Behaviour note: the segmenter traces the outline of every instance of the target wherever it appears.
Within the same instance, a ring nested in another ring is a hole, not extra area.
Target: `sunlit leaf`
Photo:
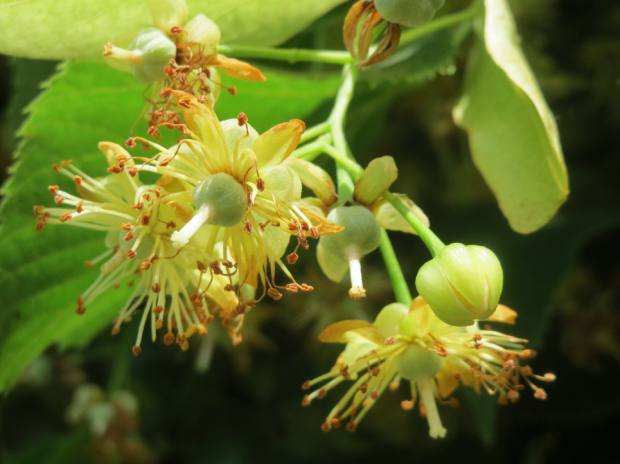
[[[530,233],[545,225],[568,196],[568,180],[555,120],[545,101],[540,89],[519,45],[519,39],[511,13],[505,0],[485,0],[486,12],[483,36],[479,37],[472,53],[463,96],[455,110],[455,121],[468,132],[473,159],[476,165],[495,194],[501,209],[515,231],[522,233]]]
[[[26,1],[0,0],[0,53],[33,58],[56,59],[101,59],[104,43],[111,42],[123,46],[127,46],[141,29],[154,26],[146,0],[100,0],[94,1],[72,0],[38,0]],[[284,0],[187,0],[189,19],[201,12],[217,23],[222,32],[222,44],[247,44],[265,46],[277,45],[308,26],[313,21],[345,0],[316,0],[309,2],[292,2]]]

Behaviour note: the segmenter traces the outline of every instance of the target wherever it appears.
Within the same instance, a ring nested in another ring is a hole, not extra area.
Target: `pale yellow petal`
[[[369,322],[360,320],[346,320],[329,325],[319,336],[319,340],[323,342],[332,343],[349,343],[353,342],[366,343],[373,343],[377,345],[383,345],[386,341],[377,330]]]
[[[283,123],[276,126],[261,135],[254,143],[254,151],[257,157],[259,169],[277,165],[283,162],[296,148],[305,129],[305,125],[303,121],[299,120],[292,120],[287,123]]]
[[[486,320],[488,321],[499,322],[510,324],[514,324],[517,316],[517,312],[511,309],[504,305],[499,304],[496,309],[494,313]]]
[[[302,184],[311,189],[314,193],[325,205],[330,206],[334,204],[338,199],[334,183],[330,176],[326,171],[312,163],[298,158],[287,158],[286,165],[294,171],[298,175],[301,180]]]
[[[365,206],[369,206],[382,196],[385,191],[389,189],[398,176],[398,170],[393,158],[389,156],[385,156],[371,161],[355,185],[354,194],[354,199]]]
[[[381,226],[386,229],[415,234],[414,230],[394,207],[384,199],[382,198],[373,203],[370,209]],[[428,218],[420,208],[404,194],[395,194],[395,196],[405,203],[405,204],[422,222],[428,226],[429,222]]]
[[[459,385],[459,381],[455,379],[454,372],[444,367],[435,375],[437,382],[438,390],[441,397],[445,399],[449,397],[456,389]]]

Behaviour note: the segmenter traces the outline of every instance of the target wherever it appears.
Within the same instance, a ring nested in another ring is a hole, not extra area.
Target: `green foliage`
[[[153,25],[147,2],[142,0],[102,0],[85,2],[81,0],[41,0],[30,2],[15,2],[11,0],[0,0],[0,52],[9,55],[48,59],[102,59],[103,45],[108,42],[127,47],[139,31]],[[208,12],[208,16],[217,23],[222,32],[222,43],[272,46],[281,43],[310,24],[315,19],[344,0],[317,0],[309,2],[293,2],[285,0],[188,0],[189,18],[201,12]]]
[[[522,233],[530,233],[545,225],[568,196],[568,181],[555,120],[544,99],[533,74],[523,55],[509,8],[505,0],[487,0],[484,33],[476,43],[470,63],[464,93],[455,111],[455,120],[468,131],[474,161],[497,198],[501,209],[515,231]]]

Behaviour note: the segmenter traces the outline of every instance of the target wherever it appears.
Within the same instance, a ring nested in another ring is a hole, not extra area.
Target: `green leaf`
[[[222,91],[216,105],[217,116],[222,120],[237,117],[240,112],[245,112],[249,119],[249,123],[260,133],[265,131],[278,124],[294,118],[301,118],[312,113],[324,100],[335,97],[341,82],[340,76],[332,76],[324,78],[315,78],[292,73],[287,74],[261,69],[267,78],[267,82],[243,82],[222,76],[227,85],[236,86],[239,90],[234,96]]]
[[[51,205],[53,200],[47,189],[48,185],[59,184],[64,190],[73,191],[72,181],[56,174],[50,165],[69,158],[84,171],[95,176],[105,175],[107,166],[104,157],[96,147],[99,141],[110,141],[122,144],[128,137],[145,104],[141,95],[145,87],[130,74],[120,72],[100,63],[68,62],[44,87],[48,89],[31,105],[29,118],[19,133],[22,139],[12,177],[3,190],[5,198],[0,211],[0,286],[3,290],[3,304],[0,313],[0,391],[10,388],[25,367],[50,345],[58,342],[62,348],[86,345],[99,332],[110,325],[118,310],[129,296],[128,288],[112,289],[103,295],[81,316],[75,315],[76,299],[97,276],[97,270],[84,268],[84,262],[97,256],[104,251],[104,236],[100,233],[67,226],[48,226],[38,233],[34,229],[36,220],[32,209],[33,205]],[[216,109],[223,117],[235,117],[241,110],[249,114],[251,123],[262,130],[292,117],[304,117],[326,98],[334,95],[338,86],[338,79],[314,80],[301,78],[291,79],[270,71],[268,82],[263,84],[238,83],[240,91],[234,96],[228,95],[218,102]],[[161,144],[169,146],[174,144],[178,133],[168,132]],[[141,119],[134,133],[146,134],[146,123]]]
[[[0,28],[3,32],[0,38],[0,53],[17,56],[48,59],[80,59],[101,60],[104,43],[112,42],[120,46],[127,46],[140,30],[153,25],[147,2],[142,0],[36,0],[28,1],[0,0]],[[284,0],[187,0],[190,19],[201,12],[217,23],[222,32],[222,44],[250,44],[258,46],[273,46],[281,43],[306,27],[313,21],[345,0],[318,0],[299,2]]]
[[[483,36],[479,37],[472,53],[466,80],[464,93],[454,112],[456,123],[468,131],[472,155],[475,163],[498,200],[500,208],[514,230],[521,233],[530,233],[544,226],[568,197],[568,179],[555,120],[545,101],[534,76],[519,46],[519,39],[511,12],[505,0],[485,0],[486,12]]]
[[[467,23],[457,28],[441,30],[398,48],[395,53],[384,61],[365,70],[360,73],[360,80],[367,81],[373,84],[405,82],[412,85],[421,84],[432,79],[438,74],[452,74],[455,70],[454,60],[459,51],[462,42],[471,28],[471,24]]]

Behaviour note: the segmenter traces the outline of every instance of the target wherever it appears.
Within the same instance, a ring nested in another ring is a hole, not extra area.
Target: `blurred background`
[[[504,327],[506,332],[528,338],[539,356],[530,363],[537,373],[554,372],[558,381],[548,386],[546,402],[524,394],[517,404],[499,407],[494,397],[478,397],[463,386],[455,393],[462,405],[439,409],[449,434],[443,441],[429,438],[426,420],[399,408],[406,392],[386,393],[353,435],[341,429],[325,433],[319,428],[339,392],[302,409],[302,383],[329,370],[342,347],[320,345],[316,336],[330,323],[347,318],[373,319],[382,306],[394,300],[379,251],[372,254],[363,262],[368,297],[358,303],[348,298],[346,283],[334,284],[321,274],[312,252],[300,255],[295,276],[318,289],[309,295],[290,295],[276,303],[267,301],[246,317],[246,342],[233,348],[223,330],[193,343],[188,353],[156,342],[137,357],[130,354],[134,332],[130,327],[113,339],[106,330],[84,351],[50,349],[29,367],[12,390],[0,398],[0,463],[151,463],[358,462],[488,462],[511,464],[617,462],[617,425],[620,420],[620,397],[615,397],[620,380],[620,245],[620,3],[602,0],[519,0],[512,3],[525,51],[558,123],[571,184],[570,199],[546,227],[526,237],[512,231],[497,207],[496,201],[471,161],[465,134],[452,122],[451,111],[458,98],[471,37],[464,39],[454,62],[431,80],[406,78],[416,62],[407,63],[387,81],[372,71],[362,75],[350,112],[346,135],[359,162],[364,166],[375,156],[390,155],[396,159],[400,175],[392,190],[408,194],[428,214],[433,228],[444,242],[478,243],[494,250],[503,264],[506,279],[502,302],[519,312],[516,326]],[[19,140],[14,134],[26,118],[23,110],[40,92],[40,84],[51,76],[59,63],[0,57],[0,176],[4,182]],[[341,26],[349,4],[343,5],[282,46],[342,49]],[[430,257],[418,238],[393,232],[392,239],[411,288],[418,268]],[[279,67],[294,72],[334,73],[338,69],[317,64]],[[327,101],[305,119],[308,126],[323,121],[333,102]],[[448,1],[444,13],[462,8],[468,2]],[[275,66],[273,62],[256,62],[260,66]]]

